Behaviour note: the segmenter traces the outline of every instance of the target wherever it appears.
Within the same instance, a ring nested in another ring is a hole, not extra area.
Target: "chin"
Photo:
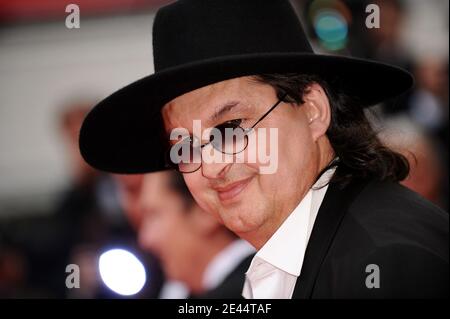
[[[258,212],[258,215],[249,214],[249,209],[245,207],[241,207],[233,209],[232,208],[221,211],[221,217],[225,226],[230,230],[238,235],[251,232],[256,230],[260,228],[264,221],[262,214]],[[255,207],[252,208],[255,209]]]

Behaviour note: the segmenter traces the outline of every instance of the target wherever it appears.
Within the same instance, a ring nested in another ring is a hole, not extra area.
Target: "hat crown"
[[[220,57],[236,55],[281,52],[295,52],[314,53],[299,20],[288,0],[180,0],[176,2],[161,8],[156,15],[153,27],[153,50],[155,71],[160,71],[164,69],[188,63]]]

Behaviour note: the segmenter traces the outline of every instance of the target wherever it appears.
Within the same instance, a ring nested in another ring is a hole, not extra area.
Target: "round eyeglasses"
[[[260,122],[274,109],[284,100],[287,94],[284,94],[274,105],[249,128],[244,129],[240,126],[241,120],[236,120],[228,121],[212,128],[209,134],[209,142],[202,145],[200,139],[194,136],[187,136],[172,146],[166,154],[166,162],[169,168],[173,168],[182,173],[192,173],[198,170],[202,165],[202,153],[205,147],[210,145],[219,152],[229,155],[235,155],[245,150],[248,145],[248,136],[254,129],[256,125]]]

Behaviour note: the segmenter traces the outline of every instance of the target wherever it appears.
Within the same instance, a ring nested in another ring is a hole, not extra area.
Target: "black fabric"
[[[355,180],[342,190],[334,184],[330,184],[318,214],[306,252],[301,273],[296,283],[293,298],[447,298],[449,294],[449,260],[448,235],[449,223],[448,214],[413,192],[397,183],[389,182]],[[366,279],[372,272],[366,272],[366,267],[371,264],[379,266],[380,287],[369,289],[366,285]]]
[[[189,296],[190,299],[243,299],[242,294],[244,284],[245,280],[245,274],[248,269],[253,258],[255,254],[251,254],[240,262],[238,266],[229,274],[226,277],[215,289],[206,292],[202,294],[194,295]]]
[[[96,169],[117,173],[146,173],[165,169],[164,153],[166,146],[160,112],[162,106],[177,96],[207,85],[236,77],[266,73],[282,73],[293,72],[318,75],[335,87],[359,101],[362,108],[394,97],[412,87],[413,79],[409,73],[396,67],[372,61],[343,57],[314,54],[302,27],[291,6],[287,0],[180,0],[158,10],[153,29],[153,48],[155,73],[139,80],[119,90],[99,103],[84,121],[80,134],[80,151],[85,160]]]

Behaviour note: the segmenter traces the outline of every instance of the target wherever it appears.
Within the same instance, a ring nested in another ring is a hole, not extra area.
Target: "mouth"
[[[252,180],[253,176],[246,179],[232,183],[224,187],[216,188],[215,189],[217,192],[219,199],[223,202],[228,202],[237,197],[246,187],[250,182]]]

